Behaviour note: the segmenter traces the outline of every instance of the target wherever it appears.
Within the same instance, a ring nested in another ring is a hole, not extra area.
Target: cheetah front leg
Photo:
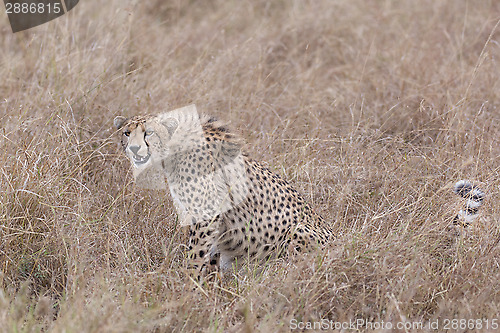
[[[191,270],[199,277],[206,275],[218,269],[219,260],[220,254],[216,245],[217,234],[216,221],[212,220],[210,221],[204,221],[190,225],[189,238],[189,251],[188,255],[189,259],[189,269]]]

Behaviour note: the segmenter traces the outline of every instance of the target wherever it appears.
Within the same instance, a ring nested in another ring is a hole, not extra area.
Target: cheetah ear
[[[175,118],[169,117],[161,122],[161,124],[167,128],[168,133],[169,133],[171,137],[176,130],[179,124],[177,120]]]
[[[127,119],[125,117],[121,116],[118,116],[114,118],[114,126],[118,129],[120,129],[123,125]]]

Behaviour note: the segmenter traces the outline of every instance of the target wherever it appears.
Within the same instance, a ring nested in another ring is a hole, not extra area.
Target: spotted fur
[[[454,192],[458,195],[465,199],[464,208],[460,210],[458,214],[454,217],[453,223],[456,225],[461,225],[466,227],[470,225],[474,220],[477,216],[479,209],[482,205],[483,200],[486,194],[476,186],[473,185],[470,181],[466,180],[460,180],[455,184],[454,188]]]

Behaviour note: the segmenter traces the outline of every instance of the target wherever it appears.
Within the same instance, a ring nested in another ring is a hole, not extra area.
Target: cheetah
[[[215,118],[205,115],[199,116],[194,105],[183,108],[156,116],[135,116],[128,119],[121,116],[115,117],[114,126],[122,132],[121,144],[133,167],[136,182],[147,188],[169,188],[182,225],[189,226],[189,247],[190,267],[199,272],[231,269],[238,259],[263,259],[282,254],[309,251],[327,244],[335,237],[333,227],[313,210],[300,194],[284,179],[244,153],[242,140],[232,133],[225,124]],[[467,200],[466,208],[455,217],[455,223],[465,220],[469,224],[475,216],[484,196],[483,192],[474,187],[467,181],[460,181],[455,186],[455,192]]]

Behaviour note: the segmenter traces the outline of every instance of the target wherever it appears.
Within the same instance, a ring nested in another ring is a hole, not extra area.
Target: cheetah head
[[[130,160],[133,166],[137,169],[141,169],[149,167],[155,163],[158,163],[169,155],[169,147],[168,142],[177,128],[179,122],[174,118],[168,118],[160,120],[156,117],[146,116],[136,116],[128,119],[119,115],[114,120],[114,124],[117,129],[121,131],[121,144],[127,156]]]

